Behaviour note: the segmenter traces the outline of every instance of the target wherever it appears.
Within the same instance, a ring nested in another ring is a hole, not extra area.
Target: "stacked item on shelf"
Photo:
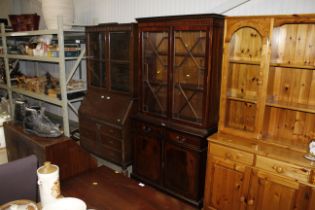
[[[58,41],[56,40],[56,36],[54,35],[48,34],[50,35],[31,36],[30,38],[23,37],[23,39],[19,40],[12,39],[8,39],[8,52],[11,54],[23,55],[34,56],[57,57],[59,57],[59,53],[60,49],[59,48]],[[77,39],[74,43],[67,43],[64,45],[64,49],[65,57],[75,57],[80,55],[81,49],[80,43]]]
[[[29,14],[13,15],[9,15],[9,18],[14,32],[15,31],[25,31],[38,30],[39,26],[40,16],[35,13],[36,14]]]
[[[17,78],[23,75],[19,69],[19,61],[14,59],[10,60],[9,61],[9,69],[11,82],[12,84],[16,84]],[[4,60],[1,60],[0,58],[0,83],[1,83],[5,84],[7,81],[6,82],[5,65]]]
[[[16,87],[18,88],[25,89],[25,90],[43,94],[53,97],[57,97],[57,96],[60,92],[60,85],[58,79],[54,77],[49,73],[48,72],[43,76],[26,76],[24,75],[17,77],[17,83]],[[85,85],[83,80],[70,80],[68,86],[67,85],[67,90],[72,90],[83,89]]]

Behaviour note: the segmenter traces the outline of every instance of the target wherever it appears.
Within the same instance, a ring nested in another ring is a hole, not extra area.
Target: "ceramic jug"
[[[39,189],[41,203],[42,207],[43,207],[48,204],[55,201],[60,195],[59,171],[59,167],[56,165],[54,165],[49,162],[45,162],[43,166],[39,168],[38,168],[37,172]]]

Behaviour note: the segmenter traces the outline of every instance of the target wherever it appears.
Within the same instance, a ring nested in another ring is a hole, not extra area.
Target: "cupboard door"
[[[96,87],[101,87],[105,88],[106,86],[106,74],[105,53],[105,33],[103,32],[88,32],[87,35],[87,61],[88,75],[89,85]]]
[[[173,72],[173,98],[172,117],[178,120],[187,121],[198,124],[202,123],[204,117],[203,114],[205,101],[204,100],[204,96],[207,73],[207,57],[208,34],[205,29],[193,28],[187,30],[175,29],[174,34],[174,49]]]
[[[207,173],[206,183],[205,198],[205,202],[204,206],[205,210],[211,210],[215,209],[220,210],[232,210],[245,209],[246,201],[246,196],[250,174],[250,168],[243,166],[231,166],[220,164],[215,162],[208,158]]]
[[[134,169],[133,169],[135,174],[153,182],[159,184],[161,183],[161,143],[159,139],[159,138],[152,136],[146,136],[140,135],[135,137],[134,146],[135,147],[134,154]]]
[[[164,167],[164,177],[165,187],[170,190],[182,195],[188,198],[196,200],[201,197],[201,193],[203,190],[203,182],[204,178],[201,172],[201,153],[173,144],[174,143],[165,142]]]
[[[251,182],[249,190],[249,195],[247,199],[247,210],[280,210],[278,209],[285,210],[293,210],[297,209],[295,201],[296,202],[298,195],[299,187],[299,183],[291,179],[290,180],[284,177],[278,176],[263,172],[253,170],[251,178]]]
[[[168,85],[169,51],[169,33],[166,31],[150,31],[148,32],[141,32],[141,47],[142,54],[141,65],[142,71],[141,75],[142,87],[142,111],[151,113],[155,115],[167,117],[167,89]]]

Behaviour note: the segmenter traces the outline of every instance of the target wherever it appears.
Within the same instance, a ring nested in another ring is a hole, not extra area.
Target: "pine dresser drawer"
[[[280,161],[265,157],[261,156],[257,156],[256,163],[256,167],[279,175],[287,177],[292,178],[299,181],[308,182],[309,171],[310,170],[296,165]]]
[[[215,144],[210,144],[210,155],[225,159],[226,160],[233,161],[249,165],[253,165],[254,161],[254,155],[250,153],[243,151]]]

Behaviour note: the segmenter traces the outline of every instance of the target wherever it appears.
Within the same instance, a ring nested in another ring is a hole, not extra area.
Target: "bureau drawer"
[[[196,147],[197,148],[201,148],[202,145],[206,146],[206,140],[204,140],[200,138],[189,135],[188,135],[173,131],[167,131],[167,135],[168,139],[174,142],[188,146]],[[204,143],[204,144],[201,143],[205,142]]]
[[[117,128],[116,128],[103,124],[102,123],[100,129],[102,134],[105,135],[106,135],[116,138],[121,139],[122,137],[122,130]]]
[[[114,139],[110,137],[102,135],[100,139],[100,143],[103,145],[116,150],[121,151],[121,147],[122,143],[120,140]]]
[[[227,147],[215,144],[210,144],[210,155],[215,156],[222,158],[226,160],[233,161],[249,165],[253,165],[254,161],[254,155],[250,153]]]
[[[90,152],[104,159],[112,161],[116,163],[120,164],[122,159],[122,153],[119,151],[117,151],[106,146],[105,146],[98,141],[92,140],[84,137],[82,138],[81,139],[81,146]]]
[[[120,164],[122,160],[122,153],[118,151],[113,150],[103,147],[101,147],[101,155],[103,158],[114,162]]]
[[[137,133],[138,135],[149,136],[157,138],[157,137],[161,136],[162,132],[162,129],[160,127],[152,125],[153,124],[149,124],[141,122],[137,122],[136,125]]]
[[[307,182],[308,182],[308,178],[309,170],[305,168],[292,164],[287,163],[269,158],[260,156],[257,156],[256,163],[256,167],[270,172],[276,173],[276,174],[292,178],[300,181]]]

